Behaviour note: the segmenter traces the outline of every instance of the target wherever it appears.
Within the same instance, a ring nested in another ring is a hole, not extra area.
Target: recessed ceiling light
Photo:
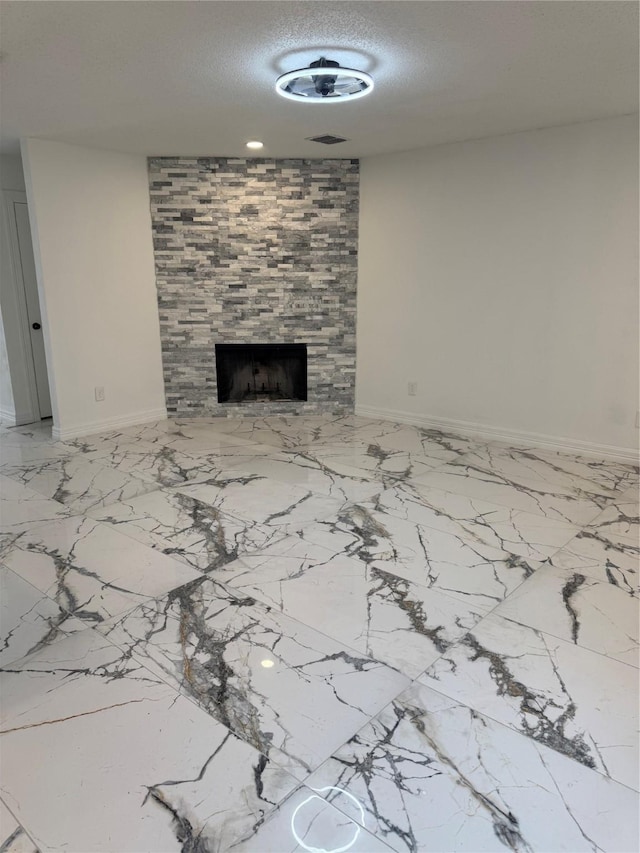
[[[332,103],[355,100],[369,94],[374,88],[373,78],[367,73],[354,69],[340,67],[338,62],[321,57],[317,61],[310,63],[309,67],[285,73],[276,79],[276,90],[279,95],[298,102],[315,103]]]
[[[261,666],[268,669],[273,667],[275,664],[273,660],[269,659],[265,659],[261,661]]]
[[[246,143],[246,147],[250,148],[251,149],[260,149],[263,147],[263,143],[261,141],[253,140]]]

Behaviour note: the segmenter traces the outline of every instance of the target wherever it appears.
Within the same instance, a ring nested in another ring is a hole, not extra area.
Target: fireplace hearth
[[[302,401],[307,401],[307,344],[216,344],[215,348],[218,403]]]

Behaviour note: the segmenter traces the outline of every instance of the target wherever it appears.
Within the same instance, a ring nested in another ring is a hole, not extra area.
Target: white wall
[[[631,116],[371,158],[362,161],[358,299],[357,410],[435,424],[544,442],[545,436],[575,448],[605,453],[637,446],[635,420],[638,403],[638,118]],[[418,381],[418,395],[407,396],[407,381]]]
[[[18,152],[17,154],[4,154],[0,155],[0,182],[3,189],[8,189],[25,192],[25,184],[21,157]]]
[[[158,316],[152,244],[146,159],[141,156],[103,151],[44,140],[28,139],[21,142],[52,395],[55,434],[64,437],[163,417],[165,412]],[[105,401],[95,402],[94,387],[104,386]]]

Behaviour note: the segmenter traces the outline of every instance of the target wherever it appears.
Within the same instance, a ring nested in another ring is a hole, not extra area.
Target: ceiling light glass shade
[[[246,147],[250,148],[251,149],[260,149],[263,147],[263,143],[259,141],[255,140],[246,143]]]
[[[321,59],[322,65],[314,63],[309,67],[285,73],[276,80],[276,90],[279,95],[298,102],[313,103],[334,103],[354,100],[363,97],[373,91],[374,81],[370,75],[359,70],[339,67],[337,63],[330,65]]]

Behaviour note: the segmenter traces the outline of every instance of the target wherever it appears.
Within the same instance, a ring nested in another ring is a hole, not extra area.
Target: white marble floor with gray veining
[[[66,442],[52,440],[48,426],[0,428],[0,853],[228,853],[516,851],[520,853],[634,853],[638,848],[638,629],[639,571],[638,469],[632,465],[507,445],[350,415],[158,422]]]

